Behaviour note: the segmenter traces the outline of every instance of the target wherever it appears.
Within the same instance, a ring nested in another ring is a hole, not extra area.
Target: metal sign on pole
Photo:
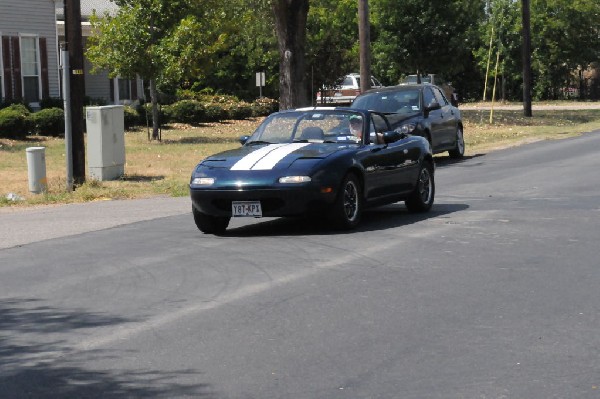
[[[256,75],[256,86],[259,87],[259,97],[262,98],[262,87],[265,86],[265,72],[257,72]]]
[[[65,128],[65,143],[66,165],[66,191],[73,191],[73,166],[72,143],[71,107],[70,84],[70,78],[69,73],[70,69],[69,60],[69,54],[67,49],[65,43],[61,43],[61,65],[62,71],[63,93]]]

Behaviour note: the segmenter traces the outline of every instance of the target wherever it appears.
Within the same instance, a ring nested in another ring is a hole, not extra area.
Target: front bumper
[[[322,192],[320,187],[316,187],[312,185],[304,186],[298,187],[267,188],[255,189],[250,188],[238,189],[201,188],[190,185],[190,193],[193,206],[199,211],[209,215],[231,217],[232,213],[232,201],[260,201],[264,217],[296,216],[319,212],[325,210],[335,202],[335,191]]]

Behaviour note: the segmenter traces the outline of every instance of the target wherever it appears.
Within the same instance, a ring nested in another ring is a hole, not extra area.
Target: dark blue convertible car
[[[190,187],[193,214],[196,225],[204,233],[223,234],[232,217],[266,217],[322,215],[330,218],[339,229],[350,229],[357,225],[365,208],[404,200],[408,210],[415,212],[429,211],[434,201],[435,190],[434,177],[434,163],[429,142],[424,138],[392,130],[386,116],[382,113],[346,108],[305,108],[274,113],[265,119],[252,135],[241,137],[242,147],[210,156],[199,163],[192,173]]]

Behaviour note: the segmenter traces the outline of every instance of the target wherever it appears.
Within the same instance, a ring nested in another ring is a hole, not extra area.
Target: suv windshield
[[[420,91],[416,89],[410,89],[408,90],[404,90],[391,92],[382,92],[366,94],[359,97],[353,102],[352,107],[355,108],[375,110],[386,113],[403,113],[407,114],[421,111]]]

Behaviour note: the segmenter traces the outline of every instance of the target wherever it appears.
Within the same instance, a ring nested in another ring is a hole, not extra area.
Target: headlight
[[[200,177],[195,177],[197,178],[193,178],[191,184],[194,185],[201,185],[205,186],[214,184],[215,180],[214,178]]]
[[[310,182],[311,178],[308,176],[285,176],[279,178],[279,183],[288,184],[293,184]]]
[[[416,124],[414,123],[409,123],[401,126],[396,129],[397,132],[407,134],[411,134],[415,129],[416,128]]]

